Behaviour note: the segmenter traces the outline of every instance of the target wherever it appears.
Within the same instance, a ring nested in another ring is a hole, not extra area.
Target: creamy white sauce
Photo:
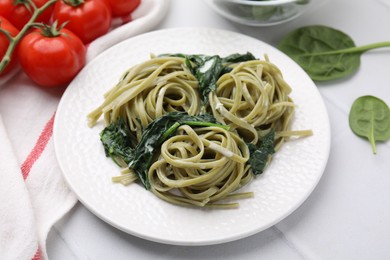
[[[224,109],[224,106],[221,102],[217,102],[216,107],[216,108],[220,113],[223,107]]]
[[[146,144],[146,148],[145,146],[146,150],[150,152],[151,151],[153,151],[153,147],[149,144],[147,146]]]
[[[202,73],[204,73],[211,68],[214,62],[214,60],[212,59],[210,60],[209,60],[201,67],[199,71]]]

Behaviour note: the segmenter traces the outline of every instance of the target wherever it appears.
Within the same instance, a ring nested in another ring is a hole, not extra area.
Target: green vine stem
[[[0,29],[0,33],[4,34],[8,39],[9,39],[10,43],[6,52],[0,63],[0,73],[3,72],[3,71],[10,61],[11,59],[12,54],[14,51],[17,45],[23,37],[32,26],[36,25],[36,23],[34,23],[38,16],[50,6],[56,2],[58,0],[50,0],[44,4],[44,5],[39,8],[37,8],[35,4],[31,0],[27,0],[28,4],[33,8],[33,14],[32,16],[25,26],[20,31],[15,37],[12,37],[8,32],[1,28]]]

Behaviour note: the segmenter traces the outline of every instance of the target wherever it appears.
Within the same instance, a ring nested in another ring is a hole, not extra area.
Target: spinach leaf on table
[[[376,148],[375,141],[385,141],[390,139],[390,110],[388,106],[385,102],[378,98],[370,95],[360,97],[354,101],[349,114],[349,121],[350,127],[355,134],[359,136],[367,138],[371,144],[374,154],[376,154]]]
[[[289,34],[279,43],[278,48],[283,52],[289,56],[303,68],[314,81],[326,81],[341,78],[353,74],[360,67],[360,56],[365,52],[372,49],[383,47],[390,47],[390,42],[381,42],[357,47],[351,37],[339,30],[329,27],[316,25],[318,26],[308,26],[297,29]]]

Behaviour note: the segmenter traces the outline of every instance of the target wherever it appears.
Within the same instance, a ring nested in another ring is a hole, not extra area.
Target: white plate
[[[320,95],[316,87],[304,71],[289,58],[271,46],[258,40],[236,33],[214,29],[190,28],[157,31],[140,35],[119,44],[103,53],[85,67],[67,89],[59,105],[54,126],[54,140],[56,153],[59,163],[67,182],[83,204],[96,215],[110,224],[133,235],[157,242],[180,245],[204,245],[221,243],[242,238],[261,231],[275,224],[293,212],[311,193],[320,179],[326,164],[330,147],[330,131],[327,113]],[[119,169],[110,159],[106,158],[98,134],[103,128],[102,121],[93,128],[87,127],[86,115],[103,101],[103,93],[116,83],[123,71],[135,64],[147,60],[150,53],[218,54],[224,56],[237,52],[244,53],[249,51],[259,58],[268,53],[269,58],[282,70],[285,78],[293,88],[292,96],[298,106],[293,124],[293,129],[313,129],[315,136],[287,142],[276,155],[267,171],[243,189],[254,192],[255,198],[240,201],[240,208],[232,210],[204,210],[196,208],[187,208],[169,204],[159,199],[140,185],[134,184],[126,187],[111,182],[111,177],[119,174]]]

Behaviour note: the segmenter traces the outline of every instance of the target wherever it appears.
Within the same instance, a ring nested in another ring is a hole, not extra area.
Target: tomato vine
[[[58,0],[50,0],[42,6],[38,8],[34,3],[32,0],[27,0],[27,4],[32,8],[33,13],[30,19],[25,26],[21,29],[19,33],[14,37],[8,32],[0,27],[0,33],[1,33],[7,37],[9,41],[10,42],[7,50],[4,56],[0,62],[0,74],[4,70],[11,60],[12,53],[14,52],[16,47],[25,34],[29,31],[32,27],[38,25],[35,22],[38,16],[44,12],[48,7],[54,4]]]

